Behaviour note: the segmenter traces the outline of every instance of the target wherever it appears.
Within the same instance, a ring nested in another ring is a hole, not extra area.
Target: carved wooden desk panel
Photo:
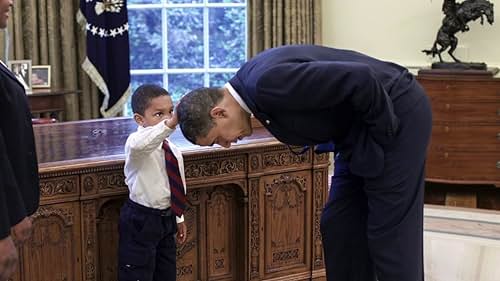
[[[255,129],[254,136],[235,145],[230,149],[198,147],[190,144],[177,132],[170,138],[183,150],[190,205],[186,215],[188,230],[188,241],[178,248],[178,280],[325,280],[319,222],[327,191],[328,155],[314,155],[311,151],[298,157],[273,138],[263,128]],[[126,118],[73,122],[37,126],[35,130],[40,166],[41,207],[34,216],[35,233],[33,240],[21,249],[21,271],[12,279],[25,281],[102,280],[116,280],[119,211],[127,193],[123,173],[123,146],[129,133],[137,128],[133,120]]]

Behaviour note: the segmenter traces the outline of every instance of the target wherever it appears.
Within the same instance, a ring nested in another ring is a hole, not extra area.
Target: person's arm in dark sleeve
[[[2,131],[0,129],[0,241],[10,235],[10,231],[11,225],[7,206],[6,185],[5,174],[6,172],[5,165],[10,165],[8,162],[3,137]]]
[[[8,155],[8,151],[6,139],[8,136],[10,129],[5,127],[4,121],[0,125],[0,208],[0,239],[9,235],[11,231],[11,227],[18,223],[27,216],[25,205],[19,188],[11,161]],[[4,79],[0,79],[0,110],[7,106],[12,106],[12,103],[8,101],[8,90],[5,84],[6,83]],[[17,116],[11,117],[9,118],[16,118]]]
[[[322,61],[320,62],[290,63],[281,64],[268,70],[262,74],[256,85],[256,104],[262,107],[262,111],[276,110],[276,105],[280,109],[300,112],[305,111],[331,109],[342,104],[351,105],[354,111],[358,113],[376,140],[382,144],[389,141],[397,130],[400,121],[394,113],[392,101],[367,64],[348,62],[334,62]],[[341,122],[343,120],[335,120]]]

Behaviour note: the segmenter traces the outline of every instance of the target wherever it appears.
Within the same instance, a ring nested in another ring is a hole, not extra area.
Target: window
[[[169,90],[175,103],[188,91],[198,87],[221,86],[229,79],[246,60],[246,0],[128,0],[131,77],[132,91],[144,83],[155,83]],[[125,114],[131,115],[130,105],[128,105]]]

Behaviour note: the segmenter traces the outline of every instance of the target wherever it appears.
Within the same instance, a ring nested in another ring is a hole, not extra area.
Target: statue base
[[[425,75],[436,76],[466,76],[493,77],[499,72],[499,68],[495,67],[489,68],[483,63],[433,63],[431,68],[423,68],[418,71],[419,76]]]
[[[433,63],[431,68],[434,69],[450,69],[471,70],[487,70],[487,65],[484,63],[472,63],[474,62],[468,63],[448,62],[436,62],[434,63]]]

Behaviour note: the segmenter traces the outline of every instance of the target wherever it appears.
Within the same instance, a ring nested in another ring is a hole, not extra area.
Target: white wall
[[[443,0],[322,0],[323,26],[323,44],[329,46],[356,50],[384,60],[389,60],[407,66],[429,66],[432,61],[431,57],[426,56],[421,50],[431,48],[444,15],[441,10]],[[453,54],[463,61],[485,62],[490,66],[500,66],[500,0],[489,0],[494,3],[495,21],[491,26],[485,20],[485,25],[480,25],[479,21],[469,24],[470,30],[465,33],[457,33],[459,47]],[[452,59],[446,54],[442,56],[447,61]]]

